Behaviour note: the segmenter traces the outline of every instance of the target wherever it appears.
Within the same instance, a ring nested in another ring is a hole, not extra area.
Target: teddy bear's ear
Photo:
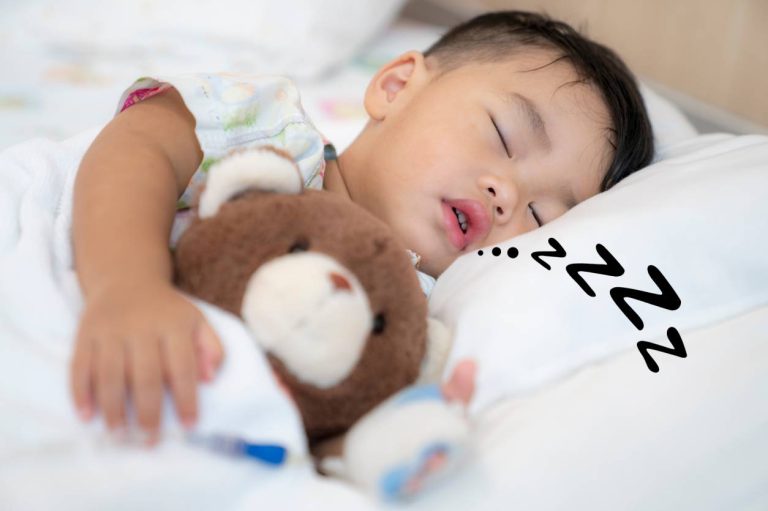
[[[288,154],[272,147],[265,146],[239,152],[226,157],[209,168],[205,189],[200,197],[198,213],[200,218],[207,218],[216,214],[222,204],[238,194],[251,189],[290,194],[300,193],[303,188],[303,179],[297,166],[290,158]]]
[[[452,335],[450,329],[442,322],[435,318],[427,317],[427,349],[416,384],[436,383],[440,381],[442,373],[445,367],[452,345]]]

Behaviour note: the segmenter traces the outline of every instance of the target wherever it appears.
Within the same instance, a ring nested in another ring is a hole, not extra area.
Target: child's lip
[[[441,204],[443,209],[444,223],[449,240],[458,250],[463,250],[476,241],[485,237],[490,229],[490,218],[485,208],[480,202],[469,199],[443,199]],[[462,232],[458,224],[456,216],[453,212],[453,208],[463,212],[467,219],[468,225],[466,234]]]

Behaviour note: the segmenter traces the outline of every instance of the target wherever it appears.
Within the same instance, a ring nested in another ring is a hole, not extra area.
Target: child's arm
[[[222,356],[219,341],[196,308],[172,287],[172,263],[168,244],[177,199],[200,164],[203,155],[194,132],[195,121],[176,91],[172,89],[135,105],[116,116],[97,137],[82,160],[74,189],[73,240],[77,271],[85,301],[71,367],[71,382],[74,401],[82,416],[90,419],[97,403],[110,429],[126,425],[125,406],[127,395],[131,396],[140,426],[154,437],[158,431],[164,384],[170,385],[179,418],[186,423],[194,422],[197,414],[196,387],[199,366],[201,376],[208,380]]]

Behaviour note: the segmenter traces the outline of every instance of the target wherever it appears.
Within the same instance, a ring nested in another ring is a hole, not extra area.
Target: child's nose
[[[492,176],[484,178],[483,184],[486,195],[490,202],[495,223],[504,223],[509,220],[515,207],[518,198],[518,194],[515,186],[511,181],[499,179]]]

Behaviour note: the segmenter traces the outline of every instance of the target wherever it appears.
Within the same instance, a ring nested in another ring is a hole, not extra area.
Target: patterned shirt
[[[215,163],[235,150],[269,145],[286,151],[298,165],[306,188],[322,189],[325,169],[324,147],[330,143],[314,126],[301,105],[299,92],[291,80],[282,76],[221,73],[179,75],[170,77],[144,77],[137,80],[122,95],[117,108],[118,113],[141,101],[161,93],[173,87],[177,90],[196,122],[195,131],[204,158],[177,203],[177,211],[169,245],[174,246],[191,221],[210,168]],[[428,296],[435,279],[421,272],[417,272],[423,289]],[[414,265],[418,263],[416,255],[411,252]]]

